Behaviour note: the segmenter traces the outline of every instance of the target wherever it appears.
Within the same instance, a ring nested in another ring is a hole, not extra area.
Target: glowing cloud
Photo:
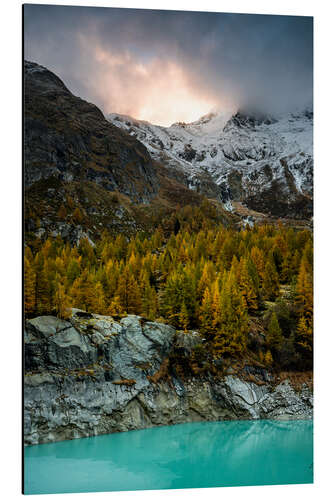
[[[104,50],[92,40],[80,35],[81,42],[86,48],[88,45],[99,70],[94,76],[92,84],[94,91],[98,96],[98,100],[103,102],[103,108],[106,113],[117,113],[130,115],[138,119],[149,121],[155,124],[167,126],[177,121],[191,122],[210,111],[218,105],[215,99],[209,96],[205,96],[203,92],[191,83],[190,78],[178,64],[170,60],[153,59],[145,63],[137,61],[129,52],[115,53]]]

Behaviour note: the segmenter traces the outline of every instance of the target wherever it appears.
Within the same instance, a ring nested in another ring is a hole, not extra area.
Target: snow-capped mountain
[[[272,117],[258,113],[232,112],[211,113],[192,123],[176,123],[168,127],[158,126],[123,115],[111,114],[106,117],[113,124],[125,130],[144,144],[154,159],[164,164],[178,176],[182,175],[186,180],[187,186],[222,201],[229,210],[233,208],[235,202],[241,202],[252,210],[283,217],[300,218],[309,218],[312,214],[313,148],[313,114],[309,109]]]

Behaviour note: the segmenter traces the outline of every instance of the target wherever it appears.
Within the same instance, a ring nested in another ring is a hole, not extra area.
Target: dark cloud
[[[38,62],[57,73],[65,82],[72,92],[99,105],[104,111],[125,112],[135,115],[149,108],[149,95],[156,94],[152,102],[156,104],[158,92],[167,92],[170,87],[176,94],[176,83],[196,102],[211,104],[220,107],[231,105],[240,106],[257,106],[271,110],[289,109],[312,104],[313,43],[313,18],[305,17],[275,16],[139,10],[126,9],[25,5],[25,58]],[[181,93],[175,106],[179,106]]]

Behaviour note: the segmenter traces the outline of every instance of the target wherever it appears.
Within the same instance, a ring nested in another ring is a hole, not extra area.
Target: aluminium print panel
[[[23,493],[32,494],[313,483],[313,227],[313,18],[306,17],[46,5],[24,4],[23,104],[24,110],[24,453]]]

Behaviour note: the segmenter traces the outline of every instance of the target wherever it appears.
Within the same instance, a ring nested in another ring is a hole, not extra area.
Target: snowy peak
[[[145,144],[153,158],[163,163],[177,175],[183,174],[187,180],[187,186],[208,195],[212,193],[230,209],[234,202],[240,202],[255,210],[284,217],[297,217],[308,218],[312,215],[313,135],[313,116],[311,108],[273,116],[251,110],[226,111],[212,112],[191,123],[178,122],[168,127],[157,126],[125,116],[113,114],[106,116],[116,126],[124,129]]]
[[[213,136],[222,132],[226,124],[230,119],[233,115],[233,111],[221,111],[217,112],[212,112],[203,116],[199,119],[195,121],[190,123],[178,122],[172,125],[171,125],[170,129],[175,129],[180,128],[186,131],[188,134],[200,137],[208,135]]]

